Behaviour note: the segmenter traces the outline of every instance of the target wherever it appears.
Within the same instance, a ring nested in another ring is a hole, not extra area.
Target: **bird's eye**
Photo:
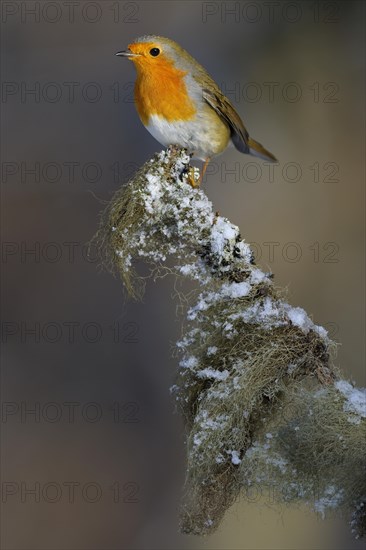
[[[160,53],[160,49],[155,47],[151,49],[149,53],[150,53],[151,56],[155,57],[159,55]]]

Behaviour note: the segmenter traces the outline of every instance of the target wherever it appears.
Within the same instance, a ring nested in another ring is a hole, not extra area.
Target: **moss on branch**
[[[187,470],[184,499],[181,509],[181,528],[183,532],[203,535],[215,531],[229,506],[253,484],[274,488],[275,500],[281,502],[307,502],[322,515],[331,510],[339,509],[351,514],[352,529],[358,537],[365,534],[366,485],[365,481],[366,431],[365,392],[342,380],[333,363],[335,347],[322,327],[315,325],[303,309],[287,304],[283,291],[276,288],[271,274],[262,272],[255,264],[251,248],[241,236],[238,228],[227,219],[215,213],[205,193],[187,184],[191,158],[184,151],[171,148],[158,154],[143,166],[127,186],[118,191],[103,215],[96,240],[105,264],[118,272],[129,295],[137,299],[143,295],[146,279],[137,273],[139,259],[150,267],[152,276],[169,273],[196,281],[197,291],[187,310],[183,336],[177,344],[180,356],[177,380],[171,391],[187,422]]]

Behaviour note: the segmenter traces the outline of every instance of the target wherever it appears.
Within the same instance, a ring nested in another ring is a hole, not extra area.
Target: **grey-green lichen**
[[[198,289],[188,307],[183,335],[177,345],[180,360],[177,379],[171,391],[185,419],[187,430],[187,470],[184,497],[181,509],[181,528],[183,532],[204,535],[215,530],[229,506],[253,484],[274,488],[275,502],[307,502],[323,517],[327,511],[341,509],[351,513],[351,524],[356,536],[365,535],[365,460],[366,452],[365,393],[342,379],[332,363],[335,347],[322,327],[315,325],[303,309],[289,305],[281,291],[274,286],[272,275],[261,271],[255,264],[251,249],[241,236],[238,227],[213,211],[212,205],[201,188],[192,188],[187,182],[190,171],[190,156],[184,151],[169,147],[145,164],[127,186],[119,190],[102,216],[101,226],[96,238],[104,263],[118,272],[129,295],[135,298],[142,297],[146,280],[135,268],[142,259],[153,276],[169,273],[195,281]]]

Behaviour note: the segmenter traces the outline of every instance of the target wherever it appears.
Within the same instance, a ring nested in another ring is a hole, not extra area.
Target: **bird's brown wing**
[[[240,117],[228,99],[220,91],[215,84],[210,86],[210,82],[207,82],[208,86],[204,86],[202,91],[204,99],[229,126],[233,143],[238,150],[244,153],[249,153],[249,135]]]

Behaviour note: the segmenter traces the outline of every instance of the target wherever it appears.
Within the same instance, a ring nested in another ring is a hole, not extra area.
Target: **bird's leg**
[[[197,180],[195,176],[196,175],[196,171],[194,167],[190,166],[188,171],[187,178],[187,182],[194,188],[195,188],[199,187],[200,183],[201,180],[199,179]]]
[[[200,180],[199,184],[201,184],[205,173],[208,165],[211,159],[210,157],[207,157],[205,161],[203,166]]]
[[[194,176],[195,174],[194,168],[190,167],[188,175],[188,183],[194,188],[199,187],[201,184],[203,180],[204,175],[208,165],[211,159],[209,156],[205,161],[202,170],[201,174],[198,180],[196,180]]]

